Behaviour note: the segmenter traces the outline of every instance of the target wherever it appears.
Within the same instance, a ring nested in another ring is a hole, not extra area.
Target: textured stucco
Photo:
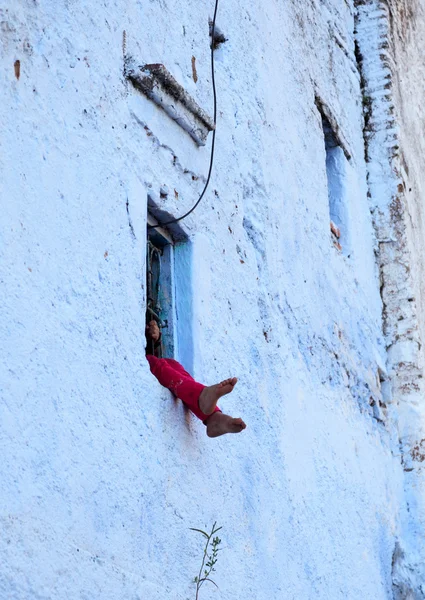
[[[228,40],[215,52],[219,107],[215,166],[210,189],[202,204],[181,226],[190,241],[176,267],[179,309],[177,355],[206,384],[232,374],[240,378],[235,392],[221,402],[223,410],[245,419],[249,428],[238,436],[208,439],[203,428],[150,374],[144,354],[146,204],[148,194],[164,214],[180,215],[196,201],[207,171],[209,145],[200,149],[164,112],[135,90],[124,74],[124,59],[130,55],[138,64],[162,63],[207,112],[212,112],[208,28],[213,9],[194,1],[110,2],[106,5],[49,1],[8,3],[1,13],[2,47],[1,262],[1,467],[1,599],[193,599],[193,578],[199,565],[201,539],[188,528],[222,524],[223,549],[215,577],[220,589],[203,590],[204,597],[262,600],[391,599],[392,565],[403,501],[403,481],[395,422],[386,415],[381,384],[386,378],[386,346],[382,328],[382,305],[364,155],[362,96],[354,49],[354,8],[350,2],[271,2],[249,6],[239,0],[221,0],[218,23]],[[327,106],[350,149],[344,192],[348,206],[350,253],[338,253],[330,237],[325,147],[317,98]],[[193,55],[196,59],[197,83],[193,79]],[[19,80],[13,66],[20,60]]]
[[[424,460],[425,418],[424,354],[425,330],[424,307],[425,298],[424,275],[425,232],[424,225],[425,155],[424,134],[425,67],[423,44],[425,29],[425,4],[421,1],[404,2],[400,0],[359,2],[357,22],[358,47],[363,79],[363,99],[365,110],[365,138],[367,143],[369,192],[378,245],[377,250],[383,305],[383,321],[387,350],[387,402],[392,408],[391,414],[397,426],[401,459],[403,467],[406,503],[401,512],[402,526],[393,562],[394,597],[398,600],[419,600],[425,598],[425,546],[424,542],[425,520],[425,474],[422,464]]]

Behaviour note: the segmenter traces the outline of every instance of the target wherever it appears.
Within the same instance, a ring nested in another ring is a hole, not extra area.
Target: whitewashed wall
[[[392,568],[403,485],[396,431],[382,410],[378,368],[384,379],[386,368],[378,274],[367,192],[360,80],[354,56],[354,14],[351,2],[270,2],[250,6],[239,0],[221,0],[218,24],[229,39],[216,54],[219,110],[215,167],[211,187],[203,203],[182,225],[192,244],[191,284],[186,299],[193,307],[194,375],[209,384],[232,374],[240,378],[235,392],[221,402],[224,410],[247,421],[248,428],[242,435],[208,440],[203,427],[152,378],[144,354],[144,282],[146,199],[149,192],[161,207],[177,216],[192,205],[204,183],[210,148],[198,149],[187,134],[128,83],[123,74],[125,52],[140,63],[161,62],[207,111],[212,111],[207,22],[214,8],[191,1],[110,2],[106,5],[49,1],[9,3],[2,13],[2,171],[1,320],[2,447],[0,501],[2,523],[0,597],[18,599],[194,598],[193,580],[201,554],[201,540],[189,528],[222,524],[224,547],[215,576],[220,589],[204,589],[204,597],[231,599],[391,599]],[[329,106],[352,150],[345,190],[349,200],[352,252],[349,258],[338,253],[330,240],[324,140],[315,95]],[[197,84],[192,77],[192,56],[196,56]],[[160,187],[167,185],[169,198],[160,199]],[[20,60],[19,81],[13,67]]]
[[[403,600],[425,599],[425,501],[425,474],[422,466],[425,456],[425,362],[424,358],[425,326],[424,252],[425,248],[424,209],[425,172],[423,104],[425,99],[423,42],[425,31],[425,4],[422,0],[404,1],[367,0],[359,6],[357,27],[363,77],[365,106],[367,114],[365,133],[369,155],[368,180],[373,217],[377,235],[377,251],[384,307],[383,322],[388,352],[388,402],[398,430],[401,461],[403,466],[406,504],[402,514],[402,527],[394,556],[394,597]]]

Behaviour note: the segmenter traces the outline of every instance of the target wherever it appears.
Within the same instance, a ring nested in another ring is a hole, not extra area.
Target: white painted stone
[[[392,414],[397,423],[405,475],[405,489],[406,503],[402,508],[402,527],[399,532],[393,564],[394,596],[397,600],[425,598],[425,537],[425,474],[420,453],[416,451],[425,437],[425,362],[424,351],[425,329],[425,312],[424,261],[425,241],[423,193],[425,183],[424,176],[423,118],[425,65],[423,59],[423,42],[425,31],[424,4],[422,0],[415,0],[409,3],[375,0],[359,4],[357,26],[360,51],[362,55],[362,72],[366,87],[364,94],[371,99],[371,119],[367,125],[368,153],[370,158],[368,179],[375,228],[380,242],[378,255],[384,310],[383,314],[388,350],[388,369],[390,376],[392,402],[397,403],[397,412]]]
[[[156,64],[136,66],[133,58],[129,57],[126,61],[125,73],[134,86],[160,107],[181,127],[190,135],[199,146],[204,146],[209,132],[216,128],[213,121],[171,74],[163,64]]]

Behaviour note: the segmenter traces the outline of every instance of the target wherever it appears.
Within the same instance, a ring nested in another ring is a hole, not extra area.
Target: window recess
[[[328,109],[321,101],[316,98],[316,105],[320,113],[326,156],[326,169],[330,224],[330,234],[333,245],[339,251],[348,254],[349,242],[349,214],[347,184],[347,166],[351,158],[351,154],[338,126],[335,120]]]
[[[163,228],[148,229],[147,234],[146,263],[146,325],[153,319],[157,322],[161,332],[161,341],[158,354],[162,356],[173,357],[175,353],[174,333],[175,317],[174,280],[174,242],[169,232]],[[147,223],[152,226],[157,224],[155,218],[148,214]],[[149,340],[147,344],[153,344]]]

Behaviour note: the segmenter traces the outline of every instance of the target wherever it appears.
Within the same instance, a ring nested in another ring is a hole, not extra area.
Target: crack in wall
[[[126,200],[126,209],[128,220],[128,222],[132,238],[133,238],[135,241],[136,237],[132,221],[130,214],[129,207],[129,200],[127,195]]]

